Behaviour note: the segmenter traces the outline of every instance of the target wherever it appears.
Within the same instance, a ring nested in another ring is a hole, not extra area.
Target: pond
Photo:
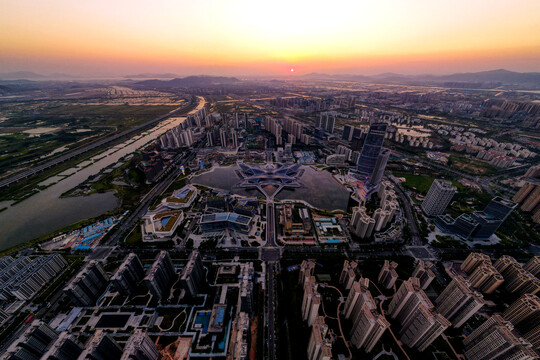
[[[303,174],[299,180],[304,186],[303,188],[291,189],[283,189],[275,198],[279,200],[298,200],[305,201],[315,207],[328,210],[346,210],[349,201],[350,191],[335,180],[329,172],[322,170],[317,170],[309,166],[302,166]],[[208,172],[192,178],[193,183],[234,193],[235,194],[246,196],[259,196],[262,194],[257,190],[248,190],[233,187],[240,180],[236,173],[238,166],[235,165],[226,167],[215,167]]]

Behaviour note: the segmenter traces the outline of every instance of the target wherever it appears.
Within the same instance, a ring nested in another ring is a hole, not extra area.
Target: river
[[[113,192],[96,194],[82,197],[60,198],[62,194],[85,181],[88,177],[98,174],[101,170],[116,162],[123,157],[143,147],[153,141],[166,131],[176,126],[186,119],[183,117],[174,117],[161,122],[150,129],[104,151],[93,158],[63,172],[71,175],[64,177],[55,176],[56,183],[34,195],[0,212],[0,250],[8,248],[48,234],[69,225],[85,219],[96,217],[116,208],[120,204]],[[199,105],[191,113],[196,111],[203,107],[205,103],[204,99],[200,98]]]

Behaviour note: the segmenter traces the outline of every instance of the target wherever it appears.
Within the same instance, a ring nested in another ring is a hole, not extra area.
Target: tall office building
[[[340,276],[340,280],[339,281],[342,286],[347,290],[349,290],[355,280],[356,275],[355,270],[358,266],[358,262],[357,261],[353,261],[349,262],[348,260],[345,260],[343,266]]]
[[[380,152],[376,162],[373,174],[369,180],[369,184],[372,186],[378,186],[384,176],[384,172],[388,161],[391,154],[391,150],[389,149],[383,148]]]
[[[175,269],[168,252],[163,250],[159,253],[151,267],[148,271],[144,279],[143,279],[146,285],[153,296],[158,299],[162,299],[168,295],[170,290],[169,286],[177,275]]]
[[[307,355],[308,360],[328,360],[332,359],[332,342],[328,335],[328,327],[325,323],[323,316],[318,316],[316,320],[313,325],[310,338],[308,345],[307,351]]]
[[[180,280],[182,287],[188,295],[193,296],[197,295],[200,285],[204,279],[204,269],[200,255],[197,250],[193,250],[189,257],[188,262],[184,268],[181,276]]]
[[[93,337],[88,342],[85,349],[79,357],[78,360],[119,360],[122,356],[122,347],[111,336],[100,329],[97,329]]]
[[[507,308],[502,315],[505,320],[511,322],[522,333],[527,332],[540,325],[540,300],[536,295],[524,294]]]
[[[461,270],[468,274],[471,274],[476,268],[484,263],[486,263],[491,264],[491,260],[489,256],[485,254],[471,252],[460,266]]]
[[[457,189],[456,187],[452,186],[451,182],[443,180],[436,179],[431,186],[421,206],[423,210],[428,216],[432,216],[439,215],[443,213],[450,202]]]
[[[469,215],[460,215],[460,217],[468,216],[471,220],[472,225],[474,226],[472,230],[466,237],[476,239],[489,239],[498,229],[514,209],[517,205],[512,202],[499,197],[494,197],[483,211],[476,211]]]
[[[420,304],[414,308],[411,315],[407,320],[403,322],[401,332],[400,330],[401,341],[408,346],[417,348],[421,352],[427,349],[451,324],[445,317],[440,314],[433,311],[427,306],[423,304]]]
[[[135,253],[130,253],[125,259],[113,276],[110,279],[116,290],[123,296],[127,296],[133,292],[136,288],[139,282],[144,278],[145,274],[144,269],[140,260]]]
[[[427,289],[435,277],[435,275],[431,269],[433,265],[430,261],[418,260],[416,267],[411,276],[412,277],[418,278],[420,282],[420,286],[423,290]]]
[[[384,140],[387,127],[387,124],[383,123],[375,123],[371,125],[364,141],[358,165],[358,171],[362,174],[368,177],[372,177],[374,173]]]
[[[507,360],[511,359],[528,360],[538,359],[538,357],[532,348],[532,345],[526,340],[520,337],[513,331],[513,327],[511,323],[506,321],[499,315],[495,314],[487,320],[463,340],[465,347],[465,355],[468,360]]]
[[[470,284],[462,277],[458,275],[447,286],[435,301],[437,311],[452,323],[453,327],[457,328],[460,327],[482,307],[485,303],[482,295],[470,288]]]
[[[157,349],[154,343],[145,332],[138,328],[133,335],[129,338],[124,348],[122,356],[119,360],[157,360],[160,358],[160,354]]]
[[[98,297],[104,290],[108,282],[108,276],[104,270],[100,262],[93,260],[86,264],[86,265],[64,289],[65,294],[76,304],[79,306],[89,306],[94,305]]]
[[[398,265],[396,262],[385,260],[380,272],[378,276],[378,282],[387,289],[389,289],[393,287],[398,277],[398,275],[395,269],[396,269]]]

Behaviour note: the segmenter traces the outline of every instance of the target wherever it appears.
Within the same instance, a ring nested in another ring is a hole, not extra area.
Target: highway
[[[186,153],[177,155],[168,169],[158,178],[157,183],[149,192],[144,195],[140,201],[140,203],[135,210],[122,219],[121,223],[115,228],[108,239],[102,246],[111,245],[116,245],[125,235],[126,231],[131,230],[137,222],[147,211],[151,203],[156,196],[163,193],[174,181],[178,177],[182,171],[179,167],[187,165],[195,156],[198,150],[205,145],[206,137],[202,137],[198,142],[193,145],[193,149]],[[199,97],[199,105],[193,110],[190,113],[196,112],[204,106],[206,102],[203,97]]]
[[[140,131],[153,124],[159,122],[186,110],[194,105],[192,100],[190,103],[184,107],[176,109],[166,114],[153,119],[135,127],[117,134],[112,135],[82,147],[69,152],[54,159],[20,172],[0,181],[0,187],[6,187],[23,179],[35,176],[40,172],[88,152],[94,150],[119,139]]]
[[[268,269],[268,309],[267,315],[268,325],[268,356],[269,360],[274,360],[275,356],[275,331],[274,306],[275,308],[274,299],[275,296],[274,291],[274,271],[275,263],[268,263],[267,269]]]
[[[195,145],[194,149],[184,154],[178,155],[169,169],[174,169],[169,173],[165,172],[158,181],[158,182],[149,192],[144,195],[136,209],[125,217],[121,223],[111,235],[104,245],[116,245],[123,237],[126,232],[127,231],[132,229],[140,218],[147,212],[148,208],[155,197],[164,192],[175,180],[181,174],[180,166],[184,166],[195,157],[197,150],[201,148],[205,143],[205,138],[203,138]]]
[[[411,245],[423,245],[422,239],[419,234],[417,222],[410,204],[410,200],[403,190],[400,183],[394,176],[390,176],[390,179],[394,182],[396,191],[402,202],[409,227],[411,231]]]

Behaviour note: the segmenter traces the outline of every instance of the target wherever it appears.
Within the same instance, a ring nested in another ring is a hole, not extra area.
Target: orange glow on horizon
[[[324,1],[254,1],[234,0],[228,1],[208,0],[197,2],[177,0],[166,0],[150,3],[141,0],[93,1],[52,0],[48,2],[35,2],[27,0],[4,0],[0,14],[0,65],[3,71],[25,70],[88,73],[176,72],[182,74],[194,73],[253,74],[303,74],[313,72],[353,73],[395,71],[419,73],[426,72],[444,72],[504,68],[521,71],[540,71],[540,2],[536,0],[516,0],[511,5],[505,0],[488,0],[466,1],[386,0],[382,2],[337,1],[330,4]]]

